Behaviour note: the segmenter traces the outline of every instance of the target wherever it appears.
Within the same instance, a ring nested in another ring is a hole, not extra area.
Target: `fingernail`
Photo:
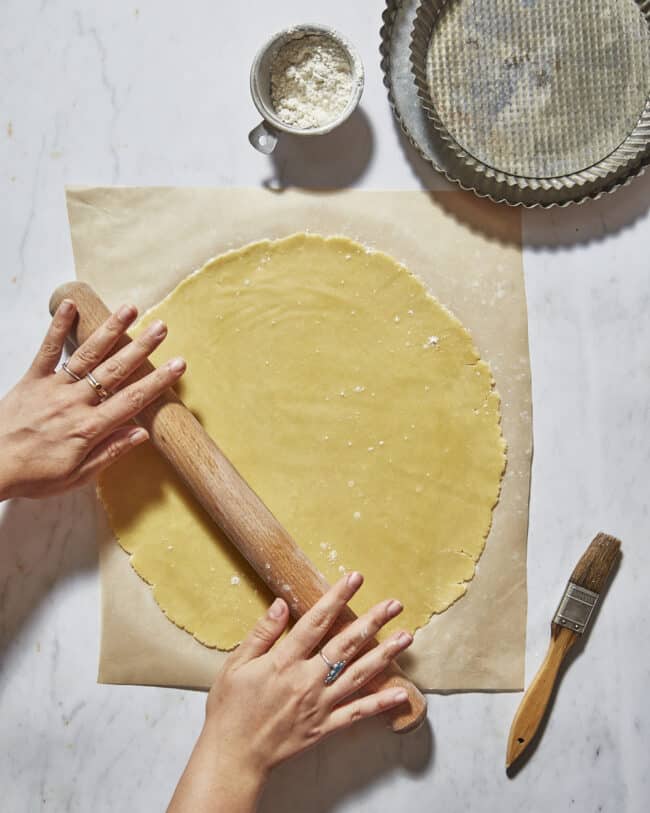
[[[388,603],[387,608],[387,614],[389,618],[393,618],[401,612],[403,608],[401,603],[398,601],[393,599]]]
[[[142,428],[136,428],[128,434],[129,441],[132,445],[136,445],[147,439],[148,436],[146,430]]]
[[[59,307],[62,314],[67,315],[71,314],[75,307],[75,303],[68,299],[64,299],[61,303]]]
[[[130,322],[134,317],[137,311],[134,306],[130,305],[123,305],[118,309],[117,314],[117,318],[122,322],[126,324]]]
[[[271,617],[276,619],[281,617],[283,613],[284,609],[284,603],[282,599],[276,598],[270,607],[268,612]]]
[[[182,358],[175,358],[168,363],[168,366],[171,371],[178,373],[184,371],[186,367],[186,361]]]
[[[408,694],[405,690],[401,689],[393,693],[393,698],[395,702],[404,702],[408,700]]]
[[[160,320],[156,320],[149,328],[149,334],[154,338],[160,338],[165,335],[167,329],[165,323]]]
[[[405,632],[401,632],[397,637],[396,641],[399,646],[405,646],[411,643],[412,639],[411,635]]]
[[[355,571],[347,575],[347,583],[350,588],[357,589],[362,584],[363,578],[361,574]]]

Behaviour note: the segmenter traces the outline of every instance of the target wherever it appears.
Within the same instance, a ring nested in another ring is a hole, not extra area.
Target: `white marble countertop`
[[[529,540],[528,679],[544,655],[554,606],[577,557],[596,531],[603,529],[623,538],[625,557],[582,654],[575,658],[564,676],[545,734],[532,758],[513,780],[503,772],[505,740],[519,694],[431,696],[431,730],[399,739],[372,722],[336,738],[278,770],[264,798],[263,811],[614,811],[648,810],[650,731],[647,577],[650,566],[648,482],[650,444],[650,174],[628,188],[598,203],[568,210],[525,213],[525,266],[533,375],[535,440]],[[49,291],[74,274],[64,203],[64,184],[258,185],[279,172],[287,182],[409,189],[446,186],[406,148],[392,120],[378,65],[378,32],[382,1],[249,0],[238,2],[143,0],[85,3],[73,0],[4,0],[0,7],[0,303],[0,391],[4,392],[26,367],[45,328]],[[201,723],[204,696],[183,691],[97,686],[98,590],[90,493],[78,493],[62,499],[5,504],[0,522],[0,809],[12,813],[39,811],[163,811]],[[359,46],[367,68],[367,84],[351,147],[334,137],[290,155],[281,150],[275,163],[251,150],[245,135],[258,118],[248,95],[248,68],[254,52],[270,32],[293,22],[316,20],[338,27]]]

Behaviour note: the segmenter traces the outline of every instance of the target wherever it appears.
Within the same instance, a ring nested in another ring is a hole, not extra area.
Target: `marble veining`
[[[648,475],[650,461],[650,175],[616,195],[579,209],[524,214],[525,270],[530,322],[535,442],[529,540],[529,607],[527,669],[529,679],[545,652],[551,615],[575,560],[598,529],[621,536],[625,556],[587,640],[566,671],[540,746],[514,780],[503,773],[506,737],[520,695],[472,694],[430,697],[430,727],[402,739],[387,733],[377,720],[344,733],[276,771],[261,803],[264,813],[423,811],[646,811],[650,794],[647,764],[650,734],[647,574],[650,569]],[[74,274],[63,193],[65,184],[298,185],[418,189],[448,187],[412,154],[393,123],[381,81],[377,53],[381,0],[362,3],[251,0],[246,6],[197,0],[185,8],[161,0],[84,4],[69,0],[5,0],[0,9],[0,210],[1,392],[25,370],[46,326],[48,292]],[[200,726],[205,697],[191,692],[97,685],[98,596],[92,489],[42,502],[15,501],[0,508],[0,809],[6,812],[164,810]],[[312,18],[339,28],[359,46],[368,73],[362,108],[339,133],[309,144],[284,141],[272,160],[252,151],[245,136],[258,119],[248,94],[248,67],[257,48],[273,30]],[[474,206],[454,214],[474,228],[490,228],[486,208]]]

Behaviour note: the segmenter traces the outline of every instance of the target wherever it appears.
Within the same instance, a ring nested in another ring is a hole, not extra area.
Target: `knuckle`
[[[92,346],[87,347],[83,346],[75,354],[78,360],[79,360],[86,365],[93,365],[99,362],[100,356],[96,348]]]
[[[360,645],[364,641],[363,633],[361,631],[353,637],[348,638],[343,644],[341,651],[343,659],[348,659],[357,652]]]
[[[117,316],[118,315],[113,314],[106,322],[104,326],[105,330],[109,333],[113,335],[118,335],[124,332],[124,326]]]
[[[315,629],[324,631],[329,628],[333,615],[333,611],[332,607],[328,605],[329,606],[315,607],[312,613],[311,620],[311,624]]]
[[[111,461],[114,461],[120,457],[122,453],[124,448],[124,444],[119,441],[112,441],[106,448],[106,458]]]
[[[133,342],[140,354],[144,353],[147,354],[156,347],[157,343],[156,337],[151,336],[148,331],[138,336]]]
[[[252,634],[254,638],[264,643],[268,643],[272,639],[272,635],[270,631],[264,623],[259,623],[253,630]]]
[[[383,644],[379,649],[379,653],[382,664],[389,664],[395,656],[400,650],[400,645],[397,639],[393,639]]]
[[[78,426],[77,433],[80,438],[85,441],[91,441],[99,435],[100,431],[100,427],[97,421],[92,419],[87,419]]]
[[[159,389],[163,389],[173,385],[177,376],[167,364],[163,367],[157,368],[155,372],[152,375],[156,385]]]
[[[50,339],[44,341],[41,347],[41,355],[46,358],[52,358],[58,356],[61,351],[60,346]]]
[[[280,676],[287,673],[291,668],[291,662],[284,658],[279,656],[276,650],[271,650],[271,656],[269,659],[270,666],[272,671],[272,674],[276,679]]]
[[[368,682],[369,676],[365,669],[356,669],[352,676],[352,682],[355,688],[358,689],[362,687]]]
[[[389,613],[389,609],[390,600],[383,603],[375,608],[372,614],[372,622],[375,626],[378,629],[392,619]]]
[[[376,709],[379,711],[389,709],[395,705],[394,701],[391,696],[383,693],[376,698]]]
[[[299,712],[302,717],[310,720],[319,715],[319,699],[320,695],[319,691],[315,689],[311,682],[309,682],[297,691],[297,695]]]
[[[351,709],[349,715],[349,719],[351,723],[357,722],[362,719],[363,715],[362,707],[358,704],[355,704]]]
[[[121,378],[125,375],[125,370],[123,362],[116,357],[112,357],[105,362],[106,370],[110,375],[116,377]]]
[[[47,338],[53,338],[58,341],[63,342],[67,336],[71,326],[63,319],[55,319],[52,324],[50,330],[48,331]]]
[[[124,392],[124,397],[130,410],[139,411],[145,406],[145,395],[141,388],[135,388],[133,389],[129,389]]]

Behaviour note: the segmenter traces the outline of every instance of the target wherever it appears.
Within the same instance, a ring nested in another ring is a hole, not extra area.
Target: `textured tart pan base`
[[[537,207],[547,208],[598,199],[605,194],[615,191],[643,172],[650,162],[650,144],[637,161],[608,180],[597,179],[576,188],[523,189],[496,183],[492,180],[479,176],[469,167],[461,163],[436,132],[421,106],[410,64],[410,42],[419,0],[387,0],[381,32],[381,63],[390,103],[400,127],[411,144],[421,157],[448,180],[479,196],[512,206]]]
[[[635,163],[650,143],[650,7],[647,19],[636,0],[539,0],[422,0],[417,10],[411,44],[411,61],[420,101],[443,141],[461,162],[494,181],[524,188],[542,189],[581,186],[596,179],[608,180]]]

